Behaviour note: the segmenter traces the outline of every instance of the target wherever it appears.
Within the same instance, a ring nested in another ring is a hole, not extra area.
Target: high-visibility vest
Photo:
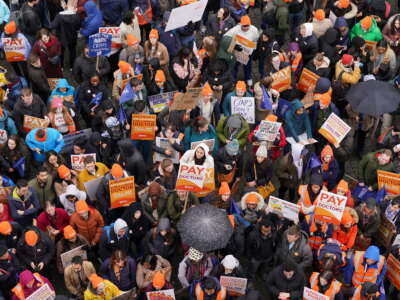
[[[202,288],[200,283],[197,283],[195,291],[196,299],[197,300],[204,300],[204,292]],[[220,292],[219,290],[217,294],[216,300],[225,300],[227,294],[226,289],[225,287],[221,286]]]
[[[296,72],[298,69],[300,65],[302,58],[302,56],[300,52],[298,53],[297,53],[295,57],[291,63],[291,66],[292,72]]]
[[[309,228],[310,235],[308,239],[308,242],[311,248],[315,250],[318,250],[323,243],[324,243],[326,239],[320,236],[314,236],[313,234],[317,229],[314,219],[312,215],[306,215],[306,217],[305,217],[310,229]],[[328,225],[324,222],[322,225],[322,233],[326,233],[328,229]]]
[[[16,296],[18,299],[23,300],[25,299],[25,297],[22,285],[19,282],[12,290],[12,291]],[[39,286],[43,285],[44,283],[44,281],[39,273],[33,273],[34,278],[40,283]]]
[[[340,292],[341,286],[342,285],[339,281],[335,280],[334,279],[331,283],[330,288],[325,291],[324,295],[329,297],[330,300],[333,300],[338,293]],[[316,272],[315,272],[311,275],[310,280],[310,286],[312,290],[319,292],[318,281],[318,280],[320,273]]]
[[[308,185],[300,185],[298,189],[299,199],[297,205],[301,206],[300,207],[300,212],[304,214],[301,204],[303,203],[304,206],[308,207],[314,205],[311,201],[308,190]],[[322,186],[322,190],[327,190],[325,186]],[[315,200],[316,203],[317,199],[317,197]]]
[[[385,258],[381,255],[380,256],[377,268],[372,268],[367,265],[363,265],[365,251],[356,251],[353,259],[354,267],[354,271],[352,279],[353,286],[356,287],[361,286],[365,282],[376,283],[379,273],[380,274],[385,262]],[[365,266],[367,268],[365,271]]]

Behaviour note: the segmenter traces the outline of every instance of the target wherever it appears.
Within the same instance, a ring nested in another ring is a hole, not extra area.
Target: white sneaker
[[[252,79],[248,79],[250,80],[247,80],[247,85],[250,86],[248,87],[253,86],[253,82]]]

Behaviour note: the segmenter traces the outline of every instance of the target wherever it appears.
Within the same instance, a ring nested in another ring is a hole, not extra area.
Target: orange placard
[[[371,41],[365,40],[366,47],[370,49],[371,50],[375,49],[375,48],[377,44],[377,42],[373,41]]]
[[[134,140],[154,140],[155,138],[156,116],[157,115],[143,114],[133,114],[132,116],[131,133],[131,139]]]
[[[301,91],[305,93],[307,93],[308,92],[310,88],[314,88],[318,79],[321,77],[318,75],[305,68],[304,68],[302,72],[299,80],[297,84],[297,88]]]
[[[250,49],[255,49],[257,45],[256,43],[249,40],[244,37],[240,36],[242,35],[237,34],[236,37],[236,43],[239,43],[240,45]]]
[[[51,91],[55,89],[57,85],[59,80],[61,79],[59,78],[48,78],[48,81],[50,88]]]
[[[211,192],[215,191],[215,173],[214,168],[207,168],[206,171],[206,175],[205,177],[203,186],[201,190],[196,192],[195,195],[198,197],[204,197],[211,193]]]
[[[109,188],[111,208],[116,208],[128,206],[132,203],[136,202],[135,187],[135,183],[134,178],[134,176],[123,178],[122,179],[112,180],[109,181]]]
[[[398,174],[381,170],[377,170],[378,184],[379,190],[383,187],[385,187],[386,192],[390,194],[399,195],[400,193],[400,174]]]
[[[47,128],[49,124],[49,120],[45,119],[43,119],[27,115],[24,115],[23,127],[26,133],[30,132],[32,129],[37,128]]]
[[[27,57],[25,57],[26,49],[26,45],[24,41],[21,37],[16,37],[14,38],[2,38],[3,48],[5,53],[6,59],[6,61],[11,62],[13,62],[26,61]]]
[[[280,92],[284,91],[290,88],[291,86],[291,67],[289,66],[277,72],[272,74],[271,76],[273,79],[272,88]]]
[[[181,163],[179,167],[178,177],[176,183],[176,190],[199,192],[202,190],[207,173],[207,168],[199,165],[192,165]]]
[[[388,257],[387,262],[387,271],[386,275],[390,282],[399,290],[400,288],[400,263],[391,253]]]

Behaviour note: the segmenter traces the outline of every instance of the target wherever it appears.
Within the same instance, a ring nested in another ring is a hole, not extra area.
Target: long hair
[[[112,255],[110,261],[111,266],[113,266],[117,263],[115,262],[123,261],[125,265],[127,261],[127,256],[125,252],[119,249],[117,250],[115,250]]]

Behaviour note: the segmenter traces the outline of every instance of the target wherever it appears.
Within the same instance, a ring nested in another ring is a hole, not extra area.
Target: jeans
[[[251,79],[252,77],[252,56],[250,56],[249,59],[248,63],[245,65],[244,66],[244,71],[245,79],[246,81]],[[239,67],[241,64],[238,62],[236,62],[234,68],[234,78],[237,79],[237,75]]]
[[[141,153],[147,165],[152,163],[152,141],[148,141],[144,140],[145,141],[139,140],[133,140],[133,143],[135,146]]]

